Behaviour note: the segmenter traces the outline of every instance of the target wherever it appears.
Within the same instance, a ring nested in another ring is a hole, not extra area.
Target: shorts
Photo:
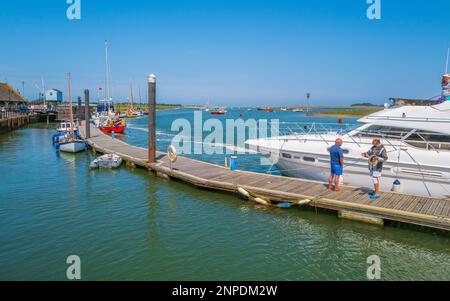
[[[342,176],[343,172],[343,170],[342,166],[338,165],[331,165],[331,174],[333,175]]]
[[[370,171],[370,173],[369,173],[372,178],[374,184],[379,184],[379,181],[381,177],[381,172],[379,171]]]

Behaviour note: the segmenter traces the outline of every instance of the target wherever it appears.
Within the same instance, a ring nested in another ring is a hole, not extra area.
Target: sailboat
[[[137,115],[140,117],[144,115],[142,109],[142,101],[140,87],[138,86],[139,102],[139,106],[138,108]]]
[[[105,43],[105,99],[107,102],[108,108],[108,112],[107,114],[108,118],[102,122],[99,126],[100,130],[106,133],[112,133],[110,132],[119,133],[123,133],[126,128],[126,124],[125,119],[117,118],[115,113],[112,110],[112,101],[110,97],[109,76],[109,72],[108,49],[108,44],[106,40]]]
[[[73,126],[69,126],[67,132],[68,134],[66,139],[60,141],[57,145],[57,147],[60,151],[74,153],[82,151],[86,149],[86,145],[84,141],[76,137]],[[69,104],[70,108],[69,109],[70,125],[74,125],[73,110],[72,104],[71,81],[71,73],[68,73],[69,97]]]
[[[128,104],[127,112],[126,114],[126,118],[135,118],[139,116],[133,109],[133,101],[134,101],[132,85],[130,83],[130,98]]]

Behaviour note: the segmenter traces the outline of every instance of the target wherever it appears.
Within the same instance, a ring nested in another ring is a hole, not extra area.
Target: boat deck
[[[344,186],[341,192],[330,191],[325,183],[302,179],[237,170],[233,171],[226,167],[180,156],[176,162],[171,165],[165,153],[157,152],[157,163],[147,163],[148,153],[147,149],[130,145],[117,139],[113,139],[108,135],[104,134],[98,129],[91,125],[91,138],[87,139],[91,147],[97,151],[104,153],[114,153],[121,156],[124,160],[154,171],[160,174],[186,182],[196,186],[223,191],[236,192],[239,186],[250,192],[267,197],[282,199],[312,200],[307,205],[337,211],[340,217],[379,224],[383,224],[385,220],[394,221],[446,230],[450,231],[450,199],[442,199],[409,195],[391,192],[382,192],[381,198],[376,200],[370,199],[365,189],[354,187]],[[80,129],[80,134],[84,138],[84,124]]]

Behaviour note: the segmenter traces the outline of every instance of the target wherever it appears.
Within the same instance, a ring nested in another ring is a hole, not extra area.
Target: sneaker
[[[374,195],[374,191],[370,191],[369,193],[368,191],[368,195],[371,195],[369,196]]]
[[[370,199],[376,199],[380,198],[380,196],[375,194],[372,194],[370,197]]]

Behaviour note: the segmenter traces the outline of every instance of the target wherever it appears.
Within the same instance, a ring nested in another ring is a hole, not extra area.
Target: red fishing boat
[[[223,115],[226,113],[223,111],[213,111],[209,113],[212,115]]]
[[[108,133],[114,132],[115,133],[123,133],[126,128],[126,123],[124,119],[119,119],[121,118],[117,119],[110,119],[100,126],[100,128],[103,132]]]

